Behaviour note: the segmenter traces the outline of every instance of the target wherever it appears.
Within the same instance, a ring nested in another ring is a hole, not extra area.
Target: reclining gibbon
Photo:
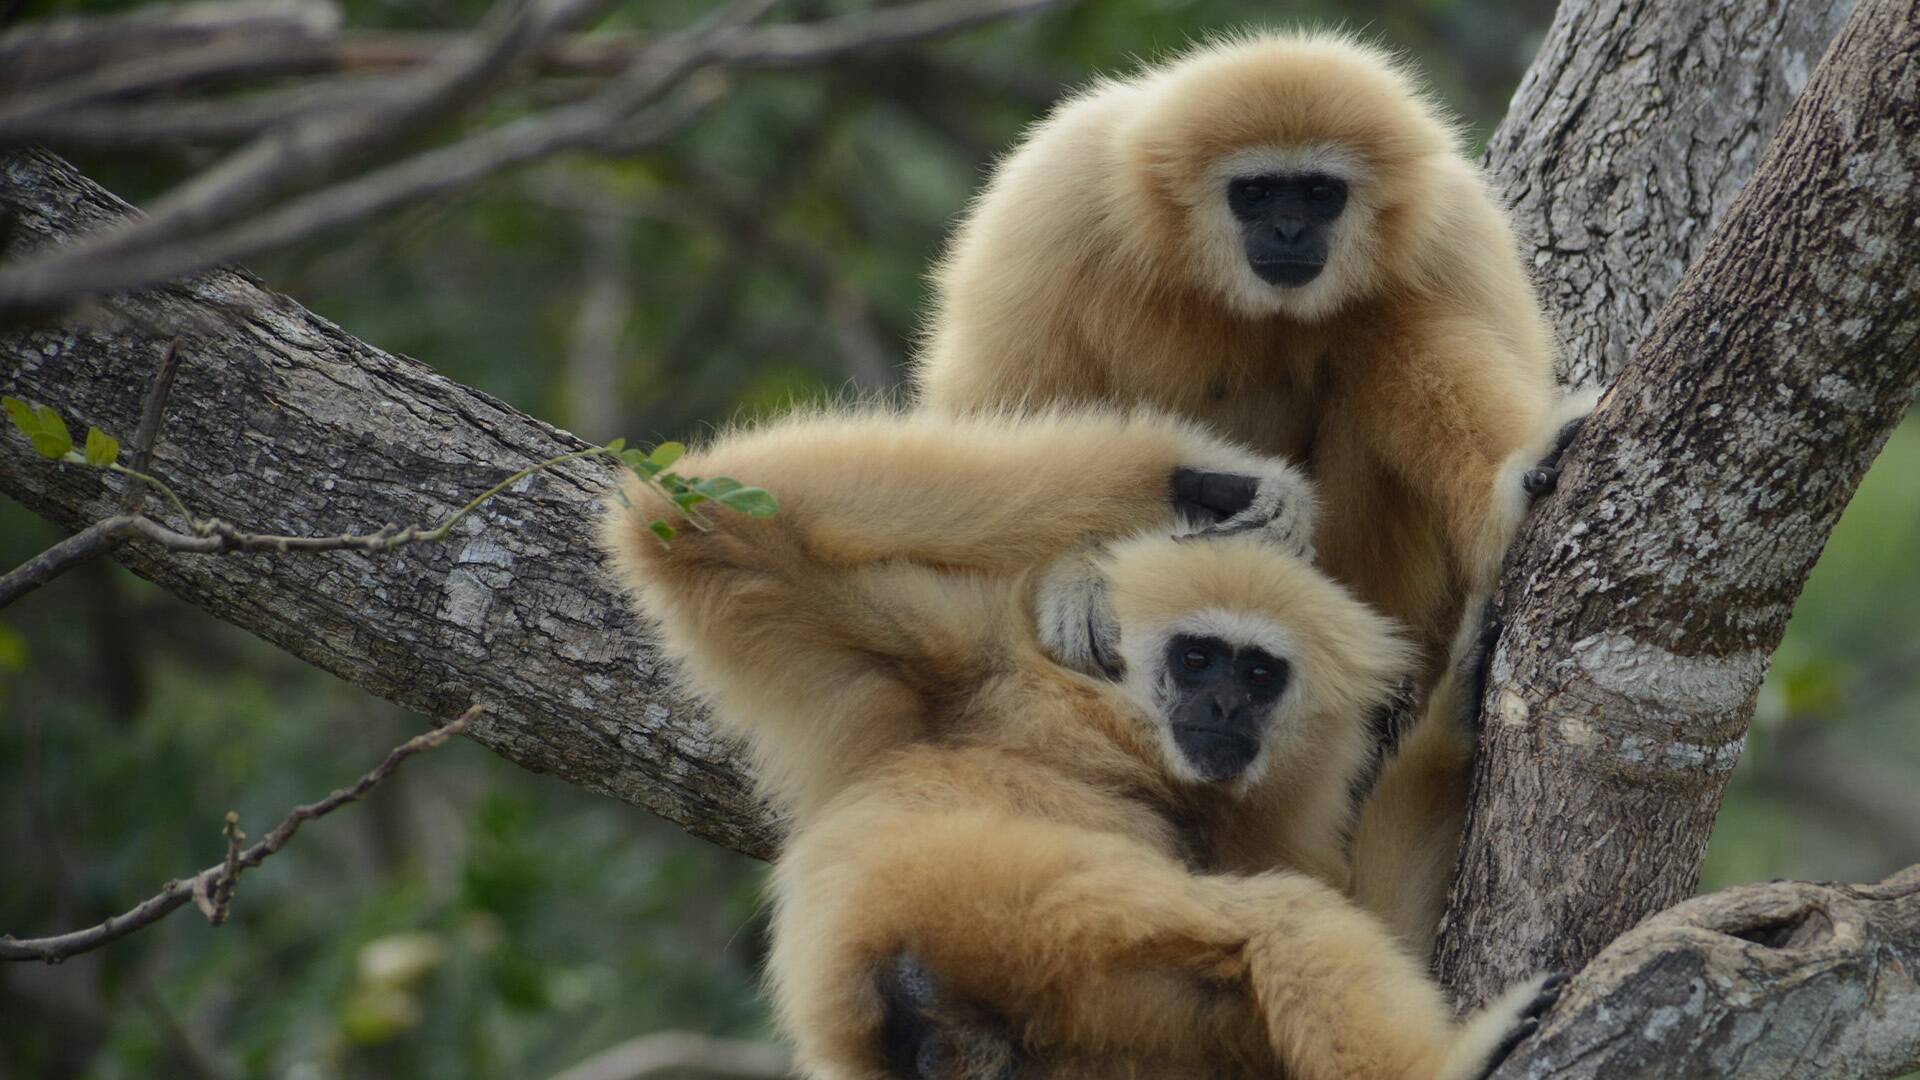
[[[672,510],[635,481],[606,519],[604,540],[622,578],[718,721],[748,742],[761,784],[791,816],[793,831],[776,867],[771,989],[806,1071],[822,1078],[1290,1077],[1305,1080],[1475,1078],[1531,1027],[1557,991],[1534,981],[1458,1023],[1434,984],[1377,921],[1340,895],[1349,782],[1371,754],[1365,718],[1399,680],[1411,654],[1392,626],[1292,553],[1311,519],[1311,491],[1289,466],[1249,455],[1180,422],[1141,416],[938,419],[873,414],[791,420],[687,455],[678,469],[725,474],[775,490],[782,508],[770,521],[721,514],[663,547],[641,523]],[[1043,640],[1058,578],[1047,569],[1091,536],[1117,538],[1096,564],[1115,631],[1099,678],[1058,666]],[[1286,852],[1289,869],[1247,876],[1216,873],[1240,848]]]
[[[1590,398],[1562,398],[1552,379],[1552,341],[1506,220],[1480,171],[1463,156],[1455,126],[1387,54],[1341,35],[1264,33],[1209,44],[1129,78],[1099,82],[1056,108],[996,169],[935,272],[936,309],[914,373],[921,408],[938,414],[1089,403],[1163,408],[1307,470],[1322,498],[1314,545],[1317,564],[1367,602],[1407,624],[1418,651],[1414,700],[1434,691],[1467,608],[1475,619],[1533,492],[1550,483],[1552,460]],[[1449,685],[1381,780],[1355,844],[1358,894],[1418,948],[1430,940],[1455,853],[1473,735],[1455,716],[1476,708],[1472,683]],[[1089,667],[1084,649],[1058,657],[1070,666]]]

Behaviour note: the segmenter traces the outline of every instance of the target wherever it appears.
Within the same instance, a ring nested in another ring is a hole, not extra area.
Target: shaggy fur
[[[715,512],[710,531],[687,528],[665,549],[641,524],[671,508],[631,479],[603,534],[620,576],[721,724],[748,743],[768,793],[792,816],[792,836],[778,863],[771,982],[780,1015],[810,1075],[824,1078],[1263,1077],[1424,1080],[1475,1077],[1533,999],[1530,986],[1463,1024],[1383,926],[1342,896],[1348,784],[1367,759],[1366,715],[1389,695],[1411,658],[1392,626],[1306,563],[1259,535],[1175,539],[1169,480],[1176,466],[1217,469],[1246,455],[1180,421],[1099,414],[944,419],[870,414],[803,418],[723,438],[679,463],[681,472],[728,475],[775,491],[782,509],[768,521]],[[1294,674],[1262,732],[1261,772],[1241,784],[1198,784],[1175,769],[1152,687],[1166,635],[1196,628],[1249,640],[1286,659]],[[1103,559],[1129,681],[1101,682],[1056,665],[1041,650],[1030,609],[1036,571],[1090,537],[1118,538]],[[1241,848],[1282,854],[1288,870],[1241,876],[1204,872]]]
[[[1488,590],[1527,505],[1519,477],[1543,455],[1561,423],[1591,403],[1557,409],[1550,336],[1506,220],[1480,171],[1463,156],[1454,125],[1394,58],[1343,35],[1268,33],[1211,43],[1127,79],[1099,82],[1057,108],[1000,164],[960,228],[935,278],[938,304],[914,373],[922,406],[936,414],[1087,403],[1159,406],[1308,469],[1323,499],[1314,541],[1319,565],[1363,600],[1408,625],[1419,650],[1419,698],[1437,682],[1467,598]],[[1270,286],[1250,269],[1225,194],[1230,177],[1312,169],[1348,182],[1324,272],[1301,288]],[[1472,734],[1455,730],[1409,740],[1386,780],[1422,785],[1390,796],[1401,806],[1462,804]],[[1446,832],[1420,825],[1416,834],[1360,835],[1376,860],[1436,867],[1443,887],[1454,851]],[[1438,913],[1430,905],[1401,926],[1411,943],[1425,943]]]

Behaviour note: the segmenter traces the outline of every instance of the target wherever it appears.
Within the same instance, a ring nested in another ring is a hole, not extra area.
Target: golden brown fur
[[[1552,377],[1552,342],[1504,215],[1478,169],[1464,158],[1454,126],[1394,59],[1345,36],[1261,33],[1206,45],[1131,78],[1099,82],[1054,110],[1000,165],[969,213],[935,278],[938,304],[915,374],[922,405],[936,414],[1081,403],[1162,407],[1266,453],[1283,455],[1309,469],[1323,501],[1315,538],[1318,564],[1361,598],[1410,627],[1421,656],[1416,684],[1425,692],[1439,676],[1467,598],[1489,589],[1526,505],[1519,476],[1539,458],[1565,416]],[[1229,177],[1259,171],[1331,171],[1351,184],[1323,273],[1300,288],[1270,286],[1249,268],[1226,203]],[[1450,870],[1454,835],[1408,812],[1410,806],[1458,806],[1464,797],[1470,733],[1438,731],[1410,740],[1380,786],[1397,807],[1370,815],[1357,841],[1374,864]],[[1438,911],[1428,905],[1399,926],[1412,944],[1424,945]],[[1415,824],[1412,835],[1386,826],[1389,821]],[[1437,896],[1431,880],[1413,891]]]
[[[781,498],[779,516],[762,522],[719,513],[710,532],[687,529],[665,550],[640,524],[670,510],[634,482],[604,528],[618,571],[721,723],[748,742],[768,790],[792,816],[793,833],[777,867],[772,983],[782,1019],[811,1075],[833,1079],[895,1076],[1437,1078],[1473,1077],[1512,1025],[1526,991],[1461,1026],[1423,971],[1374,919],[1343,898],[1345,789],[1369,755],[1365,717],[1389,692],[1410,659],[1390,625],[1302,561],[1253,536],[1174,541],[1168,479],[1177,465],[1214,469],[1245,462],[1244,454],[1178,421],[1108,415],[912,420],[876,414],[802,419],[723,439],[678,467],[766,486]],[[1260,636],[1298,671],[1269,721],[1262,769],[1241,785],[1190,783],[1172,768],[1140,686],[1156,641],[1192,620]],[[1129,681],[1106,683],[1060,668],[1040,649],[1030,611],[1033,572],[1092,536],[1120,537],[1104,560]],[[1199,871],[1236,845],[1284,856],[1294,871],[1232,876]],[[899,1000],[930,989],[907,1019],[940,1037],[901,1043]]]

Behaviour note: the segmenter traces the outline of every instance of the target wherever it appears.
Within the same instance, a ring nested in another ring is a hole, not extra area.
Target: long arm
[[[724,475],[773,491],[782,507],[772,519],[756,520],[714,509],[709,530],[685,527],[667,548],[644,529],[645,521],[675,516],[664,500],[631,479],[624,490],[631,507],[611,509],[602,532],[620,574],[700,690],[716,702],[720,724],[747,736],[757,753],[761,780],[800,809],[813,804],[880,751],[939,729],[1030,623],[1018,575],[1085,540],[1173,522],[1172,475],[1179,465],[1232,468],[1247,456],[1174,421],[1114,414],[948,419],[876,413],[803,417],[723,438],[675,466],[687,475]]]

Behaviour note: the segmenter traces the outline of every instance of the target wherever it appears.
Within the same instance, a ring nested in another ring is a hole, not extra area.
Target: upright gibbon
[[[1438,678],[1468,595],[1489,589],[1527,503],[1523,480],[1551,444],[1557,425],[1552,341],[1506,220],[1479,169],[1463,156],[1455,126],[1386,53],[1336,34],[1257,34],[1211,43],[1130,78],[1100,81],[1053,110],[997,167],[934,274],[936,305],[913,375],[920,404],[941,413],[1079,404],[1152,405],[1195,420],[1260,452],[1283,456],[1308,470],[1324,501],[1314,539],[1318,564],[1368,603],[1408,625],[1419,648],[1423,687]]]
[[[1546,485],[1565,427],[1591,400],[1563,400],[1552,379],[1552,341],[1503,212],[1461,147],[1455,125],[1390,56],[1341,35],[1259,33],[1205,45],[1130,78],[1101,81],[1056,108],[997,167],[935,272],[936,308],[914,372],[921,407],[935,414],[1087,404],[1160,407],[1309,471],[1322,500],[1313,540],[1317,563],[1364,601],[1407,624],[1417,648],[1411,698],[1424,701],[1441,677],[1462,616],[1490,589],[1532,492]],[[1355,840],[1356,892],[1419,949],[1430,941],[1456,848],[1473,745],[1470,683],[1445,686],[1381,775]],[[1084,669],[1090,654],[1084,646],[1059,658]]]
[[[1558,990],[1534,981],[1460,1023],[1424,971],[1375,919],[1341,895],[1349,782],[1371,753],[1365,718],[1399,681],[1411,654],[1393,627],[1293,553],[1311,519],[1311,494],[1289,466],[1252,457],[1185,423],[1137,414],[946,419],[873,414],[803,418],[722,439],[678,468],[734,476],[776,491],[782,508],[770,521],[722,515],[663,546],[640,523],[671,508],[635,481],[603,530],[620,576],[721,724],[749,743],[760,779],[793,823],[776,869],[771,987],[808,1073],[829,1080],[1165,1077],[1442,1080],[1476,1077],[1531,1027]],[[1087,537],[1117,538],[1096,560],[1114,631],[1103,678],[1054,664],[1042,639],[1054,561],[1077,558]],[[1290,870],[1248,875],[1214,873],[1235,845],[1285,853]]]

